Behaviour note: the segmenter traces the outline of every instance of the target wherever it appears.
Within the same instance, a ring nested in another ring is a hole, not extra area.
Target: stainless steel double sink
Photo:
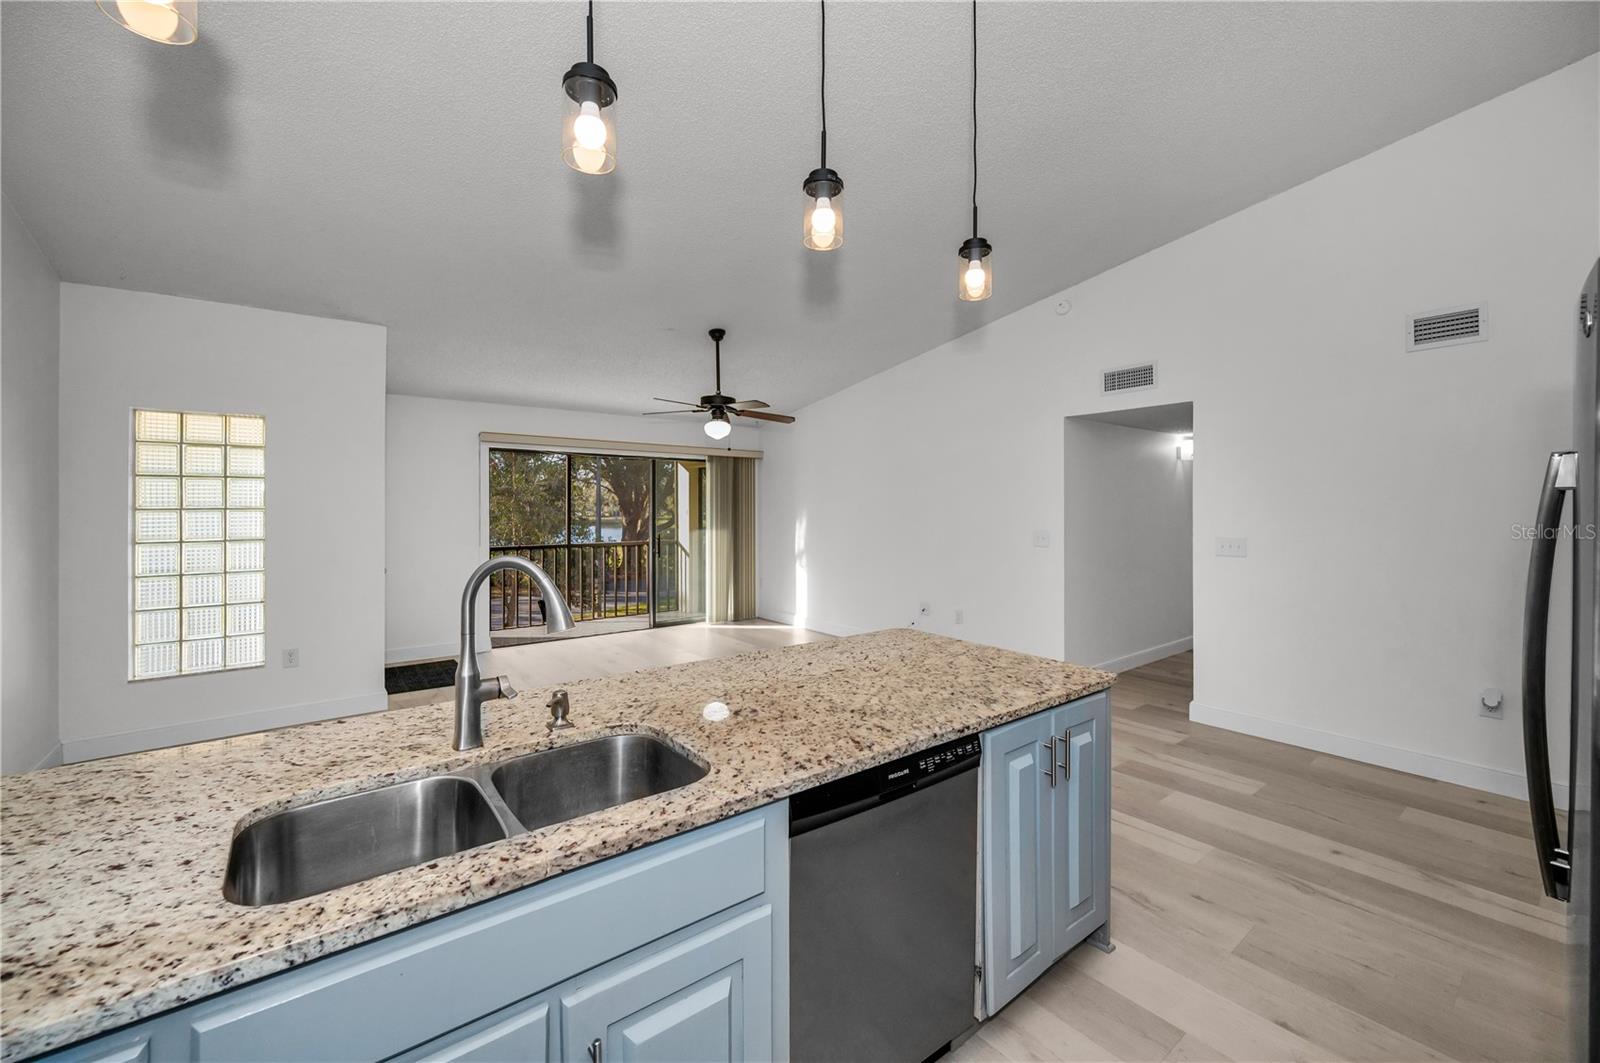
[[[233,839],[224,882],[224,898],[238,905],[259,906],[293,901],[645,797],[681,787],[702,778],[708,769],[651,735],[620,734],[295,807],[265,817],[240,830]]]

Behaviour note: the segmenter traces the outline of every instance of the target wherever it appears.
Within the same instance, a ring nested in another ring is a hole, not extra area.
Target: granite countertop
[[[744,811],[943,740],[968,734],[1110,686],[1113,674],[902,628],[570,684],[574,730],[548,736],[542,691],[485,705],[486,748],[459,754],[451,748],[453,709],[447,704],[383,712],[50,769],[0,779],[0,920],[0,1060],[9,1061],[75,1042],[587,864]],[[222,883],[231,838],[240,826],[284,807],[623,731],[652,732],[710,766],[706,776],[690,785],[295,902],[248,909],[223,900]],[[701,710],[712,699],[731,706],[727,720],[707,722]]]

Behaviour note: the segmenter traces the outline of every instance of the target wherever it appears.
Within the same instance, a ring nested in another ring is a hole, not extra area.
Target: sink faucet
[[[461,608],[461,643],[455,686],[455,717],[454,748],[459,751],[482,747],[483,742],[482,721],[482,701],[517,695],[504,677],[484,678],[480,676],[475,652],[476,598],[482,585],[492,573],[505,569],[514,570],[530,577],[540,588],[547,632],[553,633],[572,629],[574,623],[568,604],[547,573],[532,562],[517,556],[492,557],[477,567],[468,579],[463,592]]]

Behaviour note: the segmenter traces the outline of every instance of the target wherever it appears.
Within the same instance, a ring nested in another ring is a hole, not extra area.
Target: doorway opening
[[[1183,402],[1065,418],[1064,487],[1065,658],[1119,672],[1169,658],[1179,673],[1192,676],[1194,572],[1193,474],[1196,444],[1193,403]]]
[[[705,460],[496,447],[487,450],[489,556],[517,555],[533,561],[551,576],[570,606],[576,625],[571,635],[596,634],[705,620],[707,596],[707,464]],[[497,648],[547,639],[544,605],[538,587],[523,574],[503,570],[491,575],[488,589],[491,644]]]

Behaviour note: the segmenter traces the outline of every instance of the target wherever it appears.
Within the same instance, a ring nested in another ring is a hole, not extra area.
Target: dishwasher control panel
[[[915,767],[917,776],[925,776],[972,758],[979,757],[981,748],[980,740],[976,735],[969,738],[915,755]]]
[[[977,734],[935,746],[821,785],[794,795],[790,800],[791,835],[813,829],[876,803],[895,800],[925,785],[932,786],[951,776],[976,767],[981,758],[981,739]]]

